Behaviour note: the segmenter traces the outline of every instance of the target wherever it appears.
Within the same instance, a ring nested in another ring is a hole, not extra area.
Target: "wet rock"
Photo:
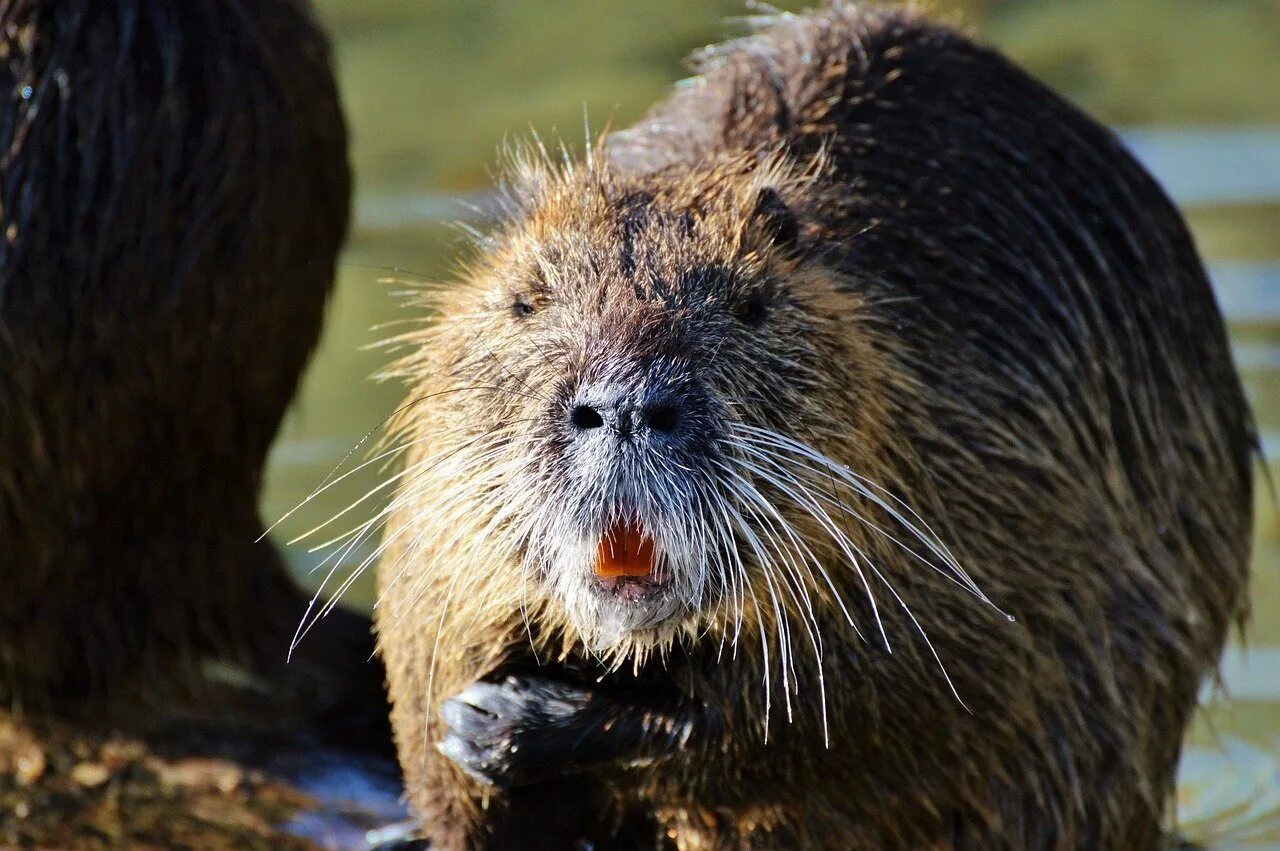
[[[366,834],[405,818],[395,764],[390,758],[355,755],[322,747],[303,737],[248,732],[240,728],[212,729],[185,720],[146,734],[98,729],[44,717],[22,717],[0,712],[0,848],[25,847],[93,849],[197,847],[203,849],[366,849]]]

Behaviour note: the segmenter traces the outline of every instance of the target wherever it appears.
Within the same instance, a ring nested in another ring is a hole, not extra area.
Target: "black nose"
[[[596,408],[585,404],[580,404],[573,407],[570,414],[570,422],[575,429],[582,430],[596,429],[604,426],[605,422],[602,416]]]
[[[570,408],[569,421],[574,430],[582,432],[607,427],[622,437],[646,429],[656,433],[668,434],[677,430],[680,420],[679,406],[673,402],[665,400],[637,403],[623,395],[610,400],[579,401]]]

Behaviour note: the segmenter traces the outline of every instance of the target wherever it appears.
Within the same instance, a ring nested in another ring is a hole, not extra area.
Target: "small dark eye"
[[[512,313],[519,318],[525,318],[535,313],[536,309],[530,302],[522,297],[514,299],[511,307]]]
[[[741,321],[750,326],[757,327],[764,323],[768,315],[768,305],[764,295],[758,293],[753,295],[741,305],[738,314]]]

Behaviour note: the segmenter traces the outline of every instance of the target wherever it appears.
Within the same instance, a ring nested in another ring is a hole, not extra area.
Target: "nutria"
[[[325,42],[304,0],[16,0],[0,4],[0,194],[0,575],[0,705],[56,708],[163,690],[167,682],[196,678],[203,660],[243,661],[268,678],[280,672],[303,601],[263,532],[256,505],[266,454],[317,337],[348,219],[350,187],[345,130]],[[344,629],[352,660],[373,651],[367,628],[352,620]]]
[[[539,152],[517,156],[505,223],[483,239],[461,282],[438,300],[439,315],[403,341],[416,346],[397,368],[413,388],[396,431],[406,456],[385,539],[377,622],[407,793],[439,848],[507,847],[850,848],[1156,848],[1166,827],[1181,736],[1231,623],[1244,612],[1255,435],[1216,304],[1185,225],[1166,195],[1110,133],[994,52],[908,11],[858,9],[837,2],[809,15],[778,15],[750,37],[702,52],[693,78],[634,126],[595,145],[584,162],[553,166]]]

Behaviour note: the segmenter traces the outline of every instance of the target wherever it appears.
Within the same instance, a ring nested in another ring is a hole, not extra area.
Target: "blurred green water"
[[[681,74],[682,56],[735,30],[725,19],[753,13],[737,0],[625,2],[598,0],[446,2],[442,0],[317,0],[322,16],[333,34],[351,129],[358,184],[357,223],[344,259],[325,337],[274,455],[263,503],[266,516],[274,520],[302,499],[398,404],[400,388],[366,380],[388,360],[385,353],[361,349],[390,333],[370,327],[409,316],[390,292],[404,285],[385,281],[447,278],[457,234],[437,222],[453,214],[448,198],[484,190],[499,143],[532,128],[579,143],[585,109],[593,127],[631,122]],[[1169,186],[1186,187],[1179,195],[1229,314],[1239,362],[1272,454],[1280,457],[1280,165],[1280,75],[1280,4],[1271,0],[977,0],[933,4],[940,13],[970,27],[1100,118],[1122,128],[1142,130],[1134,142]],[[1251,656],[1229,660],[1228,687],[1240,680],[1244,694],[1202,715],[1185,764],[1187,818],[1219,811],[1245,823],[1253,811],[1280,813],[1280,527],[1265,492],[1258,505]],[[292,533],[324,521],[379,481],[370,469],[318,497],[283,527]],[[1209,131],[1229,142],[1249,127],[1263,129],[1228,159],[1195,134]],[[319,559],[296,546],[289,553],[305,583],[316,585],[325,572],[309,573]],[[372,604],[368,581],[360,581],[344,599],[362,608]],[[1257,791],[1254,811],[1240,804]]]

